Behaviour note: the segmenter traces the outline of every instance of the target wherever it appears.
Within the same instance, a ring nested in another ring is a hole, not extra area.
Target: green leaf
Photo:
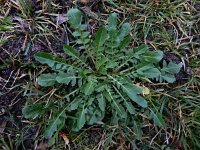
[[[86,24],[81,24],[80,26],[80,30],[86,30],[87,26]]]
[[[90,116],[91,116],[88,121],[88,124],[91,125],[92,125],[98,121],[100,120],[97,118],[97,114],[96,114],[98,111],[97,107],[96,109],[92,109],[92,112]]]
[[[164,81],[163,80],[163,79],[167,81],[168,83],[172,83],[176,81],[176,79],[174,75],[170,74],[166,74],[162,73],[160,76],[160,82]]]
[[[108,62],[108,59],[105,57],[100,58],[102,59],[96,60],[96,61],[95,65],[97,70],[103,65],[107,62]]]
[[[120,102],[117,102],[115,98],[113,96],[111,92],[110,88],[107,88],[108,95],[105,95],[105,97],[109,100],[107,101],[112,101],[112,104],[115,106],[113,106],[120,118],[126,118],[127,116],[126,112],[121,104],[118,103]]]
[[[76,110],[80,105],[82,101],[82,99],[78,98],[74,100],[73,100],[70,105],[70,110]]]
[[[90,32],[82,32],[82,37],[85,38],[89,36]]]
[[[108,22],[108,26],[107,27],[109,31],[112,30],[116,30],[117,22],[117,14],[115,13],[113,13],[109,15]]]
[[[45,87],[52,86],[55,84],[56,84],[56,80],[57,74],[55,73],[50,73],[48,74],[43,74],[38,77],[38,84]]]
[[[88,66],[85,62],[85,60],[80,57],[80,53],[77,51],[75,51],[77,50],[72,47],[68,45],[64,45],[64,50],[66,54],[70,56],[74,59],[76,59],[80,61],[83,65],[88,67]]]
[[[165,80],[169,83],[172,83],[176,80],[175,75],[175,74],[179,72],[182,66],[182,65],[181,63],[177,64],[173,63],[174,62],[169,62],[169,64],[166,63],[166,61],[163,61],[163,68],[161,70],[161,75],[156,79],[159,80],[161,83],[164,79]]]
[[[76,83],[76,79],[80,77],[77,77],[73,75],[67,73],[61,72],[60,71],[57,75],[56,73],[43,74],[38,77],[38,83],[39,85],[47,87],[48,86],[52,86],[58,82],[59,83],[69,84],[70,82],[75,83]]]
[[[119,91],[117,87],[113,86],[113,87],[117,93],[118,93],[122,100],[123,99],[124,100],[124,104],[129,112],[131,114],[135,114],[135,109],[132,104],[132,103],[127,100],[126,97],[124,97],[122,93]]]
[[[74,58],[79,59],[81,59],[79,57],[80,55],[81,54],[72,47],[68,45],[64,45],[64,50],[66,54]]]
[[[67,73],[61,72],[59,72],[56,77],[56,81],[59,83],[69,84],[72,80],[72,83],[74,81],[75,83],[77,78],[79,78],[75,76]]]
[[[78,44],[84,44],[84,41],[81,39],[79,39],[75,42]]]
[[[99,106],[99,107],[103,113],[105,111],[106,105],[105,99],[102,94],[98,94],[100,95],[97,95],[97,99]]]
[[[53,115],[48,124],[48,127],[45,129],[44,136],[49,139],[50,138],[51,138],[54,133],[55,132],[59,130],[57,129],[61,129],[63,124],[64,124],[66,117],[66,116],[65,112],[68,107],[69,106],[67,106],[63,108],[62,111],[61,110],[58,114],[57,113],[55,118]]]
[[[104,44],[107,38],[107,32],[105,28],[103,27],[101,27],[97,32],[95,38],[94,43],[97,48],[97,51],[99,51],[101,46]]]
[[[143,74],[142,75],[147,78],[155,78],[159,77],[160,73],[161,75],[160,71],[156,68],[153,68],[143,71]]]
[[[136,137],[136,139],[141,140],[143,134],[142,129],[142,125],[138,122],[134,121],[134,126],[133,127]]]
[[[81,36],[81,33],[77,31],[76,31],[71,34],[75,37],[77,37]]]
[[[67,15],[69,22],[71,26],[71,27],[75,29],[80,28],[82,20],[82,15],[81,11],[75,8],[76,9],[70,9],[67,13]]]
[[[38,103],[39,104],[26,105],[22,110],[22,112],[25,118],[29,119],[30,118],[34,118],[38,117],[38,116],[43,114],[45,112],[44,107],[43,105]]]
[[[83,107],[82,109],[78,114],[77,127],[79,131],[85,124],[86,122],[86,115],[87,109],[86,109]]]
[[[130,114],[136,114],[135,109],[131,102],[129,102],[125,101],[124,103],[127,109]]]
[[[128,85],[124,85],[123,87],[124,93],[125,91],[131,100],[132,100],[142,107],[145,108],[147,107],[147,102],[144,98],[139,95],[136,94],[134,89],[136,88],[133,86]]]
[[[57,131],[49,140],[48,138],[48,146],[50,146],[50,147],[54,145],[55,144],[58,137],[58,133],[59,134]]]
[[[94,97],[90,97],[90,99],[89,97],[86,104],[88,105],[86,106],[91,106],[93,103],[95,99]]]
[[[147,107],[147,102],[144,98],[137,94],[142,94],[142,90],[143,91],[141,87],[138,86],[128,82],[123,79],[122,79],[119,81],[112,77],[113,76],[108,75],[108,77],[112,79],[114,81],[119,85],[120,85],[122,89],[129,97],[129,98],[135,102],[139,105],[144,108]]]
[[[43,52],[38,52],[38,53],[34,55],[35,59],[41,63],[42,64],[47,64],[49,67],[58,69],[60,68],[61,70],[61,67],[67,67],[67,64],[61,59],[53,56],[47,53]]]
[[[120,118],[126,118],[127,116],[126,112],[123,106],[117,102],[117,101],[113,99],[113,102],[114,108],[117,112],[117,114],[118,114]]]
[[[84,94],[87,95],[91,95],[93,92],[95,88],[96,84],[96,83],[91,80],[88,82],[87,82],[84,88]]]
[[[164,60],[163,65],[163,69],[162,67],[161,72],[166,72],[171,74],[175,74],[179,72],[182,66],[182,63],[176,64],[171,61],[170,61],[168,65],[167,64]]]
[[[0,31],[9,31],[13,29],[15,28],[13,26],[5,25],[0,24]]]
[[[138,68],[136,71],[138,74],[147,78],[156,78],[160,76],[161,74],[161,72],[152,64],[142,63],[144,64],[138,65],[137,69]]]
[[[151,110],[151,114],[150,114],[153,119],[154,123],[160,127],[166,127],[166,124],[163,118],[162,117],[162,116],[159,112],[155,113]]]
[[[163,57],[163,52],[161,51],[148,51],[150,52],[145,52],[141,57],[140,59],[143,61],[152,62],[152,63],[159,62]]]
[[[119,64],[118,63],[111,60],[109,60],[106,64],[106,68],[114,68],[118,66]]]
[[[124,37],[126,37],[130,32],[131,28],[129,23],[124,23],[121,28],[119,32],[119,36],[118,36],[121,42],[122,40],[123,42]]]
[[[107,90],[103,92],[103,95],[107,100],[109,102],[113,101],[112,100],[112,99],[109,93],[110,93],[109,88],[106,87],[105,89]]]
[[[127,36],[122,40],[124,41],[121,41],[119,48],[122,49],[126,48],[128,46],[132,39],[132,37],[133,36],[129,35]]]
[[[144,45],[140,45],[139,47],[133,49],[134,53],[133,57],[138,58],[136,59],[140,59],[141,55],[148,51],[148,49],[147,45],[143,44]]]
[[[137,91],[141,90],[141,88],[131,84],[127,84],[122,86],[123,87],[123,91],[129,96],[129,98],[135,102],[142,107],[145,108],[147,107],[147,102],[144,98],[137,94],[139,94]]]

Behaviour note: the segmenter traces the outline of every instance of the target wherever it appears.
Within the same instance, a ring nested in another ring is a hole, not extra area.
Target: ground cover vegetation
[[[95,0],[60,1],[56,0],[40,1],[18,0],[2,0],[0,4],[0,81],[0,145],[1,149],[102,149],[200,149],[199,131],[200,127],[200,93],[199,89],[200,71],[200,18],[200,2],[195,0],[187,1],[180,0],[152,1],[138,1],[126,0],[122,1],[108,0],[104,1]]]

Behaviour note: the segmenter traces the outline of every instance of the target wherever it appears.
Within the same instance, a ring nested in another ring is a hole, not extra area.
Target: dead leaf
[[[3,107],[0,111],[0,115],[4,115],[6,111],[5,110]],[[0,95],[1,97],[1,93],[0,91]],[[2,93],[2,95],[3,95],[3,94]]]
[[[17,16],[16,16],[12,18],[14,19],[12,20],[19,22],[18,26],[25,32],[25,31],[29,31],[31,28],[31,26],[29,22],[22,18]]]
[[[117,138],[120,142],[118,148],[117,146],[117,150],[123,150],[127,149],[127,147],[125,141],[126,141],[125,137],[120,134],[120,135],[117,136]]]
[[[146,87],[144,85],[143,90],[143,95],[147,95],[150,94],[150,90]]]
[[[57,18],[56,19],[56,20],[57,23],[55,24],[59,25],[67,21],[67,16],[63,14],[58,14]]]
[[[7,122],[3,120],[0,120],[0,134],[4,134],[2,133],[4,132]]]
[[[5,4],[7,0],[0,0],[0,5],[4,6],[2,5]]]
[[[47,150],[48,148],[48,143],[41,141],[43,142],[40,142],[36,149],[37,150]]]
[[[87,6],[83,6],[85,7],[81,7],[81,10],[86,14],[89,16],[94,18],[97,19],[99,18],[99,16],[91,10],[91,8]]]
[[[89,3],[89,0],[79,0],[80,3],[85,4]]]
[[[69,141],[69,140],[67,136],[64,132],[59,132],[59,134],[63,139],[65,143],[65,149],[67,145],[70,150],[69,146],[70,148]]]

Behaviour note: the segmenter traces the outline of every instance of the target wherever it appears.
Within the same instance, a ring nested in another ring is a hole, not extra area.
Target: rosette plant
[[[89,32],[87,32],[87,25],[83,24],[83,14],[77,9],[70,9],[67,14],[69,23],[72,30],[72,34],[75,40],[74,44],[64,45],[65,58],[59,58],[46,52],[40,52],[35,55],[35,59],[42,64],[47,64],[53,71],[53,73],[40,74],[37,80],[39,85],[45,87],[57,86],[64,83],[68,88],[65,90],[66,96],[59,109],[55,106],[38,104],[26,106],[23,111],[25,115],[25,117],[30,118],[34,116],[40,116],[46,112],[52,111],[51,112],[46,129],[44,133],[45,137],[49,138],[58,134],[58,133],[64,126],[67,123],[72,130],[78,131],[86,125],[101,124],[105,121],[110,121],[113,125],[121,122],[130,124],[136,120],[139,112],[144,111],[148,109],[155,123],[159,125],[164,125],[164,120],[159,116],[162,116],[148,107],[148,102],[145,98],[145,94],[148,94],[150,90],[146,86],[145,88],[143,83],[149,81],[149,80],[163,82],[164,81],[171,83],[175,81],[175,74],[181,69],[181,64],[176,64],[172,62],[167,62],[163,61],[163,65],[160,65],[163,57],[163,51],[150,51],[146,45],[142,45],[136,48],[128,47],[132,39],[130,34],[131,28],[130,23],[125,23],[118,27],[117,24],[117,14],[113,13],[109,16],[107,26],[99,28],[94,37],[91,37]],[[53,109],[47,109],[49,107]]]

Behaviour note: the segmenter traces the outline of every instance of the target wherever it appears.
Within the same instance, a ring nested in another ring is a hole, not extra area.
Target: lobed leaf
[[[137,94],[140,94],[136,91],[138,91],[142,89],[138,87],[131,84],[125,84],[127,85],[123,85],[122,88],[124,92],[128,95],[130,99],[137,103],[139,105],[144,108],[147,107],[147,102],[144,98]]]
[[[144,77],[149,78],[156,78],[160,76],[161,74],[161,72],[152,64],[142,63],[140,66],[139,64],[137,68],[139,69],[136,70],[137,74],[138,74]]]
[[[156,79],[159,80],[161,83],[164,79],[165,80],[169,83],[172,83],[176,80],[175,75],[175,74],[179,72],[182,66],[182,65],[181,63],[177,64],[173,63],[174,62],[169,62],[169,64],[166,63],[166,61],[163,61],[163,66],[161,70],[161,75]]]
[[[78,116],[77,125],[77,129],[79,130],[85,125],[86,121],[86,115],[87,109],[86,109],[83,107],[81,111],[78,112]]]
[[[38,84],[45,87],[52,86],[57,83],[61,83],[68,84],[71,82],[74,83],[71,85],[75,85],[76,81],[77,78],[81,78],[79,77],[77,77],[71,74],[62,72],[58,72],[60,73],[55,73],[43,74],[38,77]]]
[[[121,28],[119,32],[118,38],[119,36],[120,41],[123,41],[124,37],[125,37],[130,34],[130,32],[131,28],[129,23],[124,23]]]
[[[65,122],[66,116],[65,112],[68,107],[69,106],[67,106],[63,108],[63,110],[58,113],[55,117],[55,118],[53,117],[51,118],[48,124],[48,126],[45,131],[44,134],[45,137],[49,139],[50,138],[51,138],[53,134],[57,131],[58,131],[58,128],[63,128],[59,126],[65,124],[62,122]]]
[[[48,74],[43,74],[39,76],[37,80],[39,85],[46,87],[51,86],[53,86],[55,84],[56,84],[57,79],[56,81],[57,74],[55,73],[50,73]]]
[[[72,47],[68,45],[64,45],[64,52],[68,55],[74,58],[79,59],[80,59],[79,56],[80,58],[80,53],[77,51]]]
[[[22,112],[25,117],[25,118],[29,119],[30,118],[34,118],[38,117],[38,116],[43,114],[45,111],[44,110],[44,106],[42,104],[38,103],[39,104],[26,105],[22,110]]]
[[[163,118],[162,117],[162,116],[159,112],[155,113],[151,110],[151,117],[152,117],[155,124],[161,127],[165,127],[166,125],[166,124]]]
[[[137,114],[136,113],[135,109],[131,102],[129,102],[125,101],[124,103],[129,113],[133,115],[133,114]]]
[[[70,105],[70,110],[76,110],[80,105],[82,103],[82,99],[80,98],[74,98],[76,99],[72,101]]]
[[[175,74],[179,72],[182,66],[182,63],[176,64],[171,61],[167,64],[165,60],[163,63],[163,69],[162,67],[161,72],[166,72],[171,74]]]
[[[163,57],[163,52],[161,51],[148,51],[150,52],[145,52],[142,56],[141,54],[140,60],[154,63],[159,62]]]
[[[95,65],[97,70],[109,60],[105,57],[100,58],[98,61],[97,59]]]
[[[127,80],[121,79],[120,81],[116,79],[109,75],[107,76],[110,78],[114,81],[120,86],[121,86],[122,90],[128,95],[130,99],[137,103],[139,105],[144,108],[147,107],[147,102],[144,98],[137,94],[142,94],[143,91],[141,87],[138,86],[126,81]]]
[[[79,78],[75,76],[67,73],[61,72],[59,72],[56,77],[56,81],[59,83],[69,84],[71,81],[74,82],[76,82],[76,79]]]
[[[72,28],[76,29],[81,27],[82,18],[82,14],[81,11],[75,8],[74,9],[70,9],[67,13],[68,20]]]
[[[107,27],[108,31],[115,30],[116,30],[117,22],[117,14],[115,13],[113,13],[109,15],[108,19],[108,23]]]
[[[144,45],[141,45],[133,50],[134,51],[134,55],[132,56],[138,59],[140,59],[140,56],[146,52],[148,51],[148,49],[147,45],[143,44]]]
[[[132,36],[130,35],[129,35],[125,37],[121,42],[119,46],[120,49],[123,49],[127,47],[131,41],[132,40]]]
[[[96,83],[91,80],[85,84],[84,89],[84,94],[87,95],[91,95],[93,92],[95,88],[96,84]]]
[[[159,81],[162,82],[164,81],[162,80],[166,80],[168,83],[172,83],[176,81],[176,79],[174,75],[172,74],[167,74],[163,73],[158,77],[160,78]]]
[[[56,69],[63,69],[67,68],[68,65],[65,63],[65,61],[57,57],[56,57],[44,52],[39,52],[35,54],[34,57],[36,60],[37,61],[38,61],[42,64],[46,64],[50,67]]]
[[[97,49],[97,51],[99,51],[101,46],[104,44],[107,38],[107,32],[105,28],[103,27],[101,27],[97,32],[95,38],[94,43]]]
[[[99,117],[98,119],[97,114],[98,110],[99,109],[95,108],[91,110],[90,118],[88,119],[87,124],[92,125],[98,121],[99,121]]]
[[[126,112],[123,106],[117,102],[117,101],[113,99],[113,102],[114,108],[121,119],[122,118],[126,118],[127,116]]]
[[[103,98],[103,94],[99,94],[98,96],[97,94],[97,100],[99,105],[99,109],[100,108],[102,112],[104,112],[106,108],[106,102],[104,96]]]

